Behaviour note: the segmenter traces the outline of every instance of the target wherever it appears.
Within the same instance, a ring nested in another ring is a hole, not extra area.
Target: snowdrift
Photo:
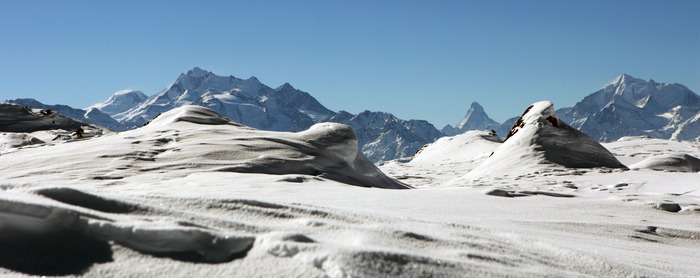
[[[427,163],[434,164],[441,164],[455,162],[462,162],[469,159],[474,160],[482,160],[488,157],[501,143],[500,139],[496,136],[492,135],[485,131],[471,130],[454,136],[440,138],[436,142],[426,145],[414,155],[410,162],[413,164]]]
[[[670,154],[666,155],[662,155],[651,157],[630,166],[630,169],[647,169],[663,171],[686,172],[700,172],[700,159],[691,155],[683,154]]]
[[[349,126],[335,123],[321,123],[299,133],[262,131],[239,125],[206,108],[198,106],[183,106],[162,114],[143,127],[135,130],[80,142],[23,150],[25,154],[39,158],[45,162],[25,161],[13,167],[24,170],[13,173],[20,177],[30,177],[35,173],[62,171],[84,179],[111,180],[116,181],[139,175],[153,175],[153,179],[163,179],[158,174],[167,172],[172,178],[188,176],[194,172],[225,172],[288,175],[292,174],[303,175],[299,180],[315,178],[328,179],[355,186],[401,189],[410,187],[386,176],[358,151],[357,137]],[[92,174],[85,178],[85,172]]]
[[[501,175],[519,170],[534,171],[538,168],[545,167],[586,168],[602,167],[627,169],[627,167],[621,163],[606,149],[596,141],[579,131],[571,127],[558,118],[554,111],[554,105],[549,101],[540,101],[527,108],[523,114],[513,127],[502,145],[497,148],[489,158],[467,175],[473,177],[484,175]]]
[[[4,153],[10,152],[18,148],[31,145],[44,143],[44,141],[30,135],[23,133],[0,133],[0,156]]]

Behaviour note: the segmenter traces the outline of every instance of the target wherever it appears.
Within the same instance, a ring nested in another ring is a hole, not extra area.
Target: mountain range
[[[601,89],[587,96],[572,107],[561,108],[556,111],[563,121],[598,141],[615,141],[625,136],[646,136],[654,138],[681,140],[693,140],[700,137],[700,97],[683,85],[658,83],[653,80],[647,81],[635,78],[627,74],[622,74]],[[471,129],[482,130],[495,130],[500,137],[505,137],[519,117],[513,117],[500,124],[489,117],[481,106],[475,102],[470,107],[465,117],[454,127],[448,125],[441,130],[446,135],[459,134]]]
[[[336,122],[349,125],[356,131],[361,150],[372,162],[378,162],[411,157],[423,146],[445,136],[452,136],[471,130],[493,130],[502,138],[506,136],[519,117],[514,117],[500,123],[490,118],[479,103],[473,102],[462,120],[454,126],[448,125],[439,131],[429,122],[421,120],[402,120],[389,113],[365,111],[355,115],[345,111],[335,112],[325,107],[308,93],[297,89],[287,83],[274,89],[262,83],[255,77],[242,79],[231,76],[221,76],[196,67],[180,75],[174,82],[155,95],[149,97],[140,91],[132,90],[118,91],[108,99],[84,109],[77,109],[64,105],[46,105],[33,99],[19,99],[7,101],[34,108],[50,109],[63,115],[118,131],[130,130],[142,126],[160,114],[185,105],[197,105],[206,107],[234,121],[257,129],[277,131],[302,131],[319,122]],[[603,88],[584,98],[572,107],[561,108],[555,112],[564,121],[597,141],[613,141],[625,136],[646,136],[665,139],[692,140],[700,137],[700,97],[683,85],[658,83],[652,80],[645,81],[623,73]]]
[[[139,91],[131,90],[118,91],[107,100],[84,109],[77,109],[62,105],[46,105],[32,99],[18,99],[8,101],[30,107],[53,110],[61,114],[118,131],[133,129],[142,126],[160,114],[185,105],[197,105],[209,108],[233,121],[258,129],[276,131],[302,131],[319,122],[337,122],[352,126],[358,134],[361,150],[371,161],[376,162],[400,158],[410,158],[418,149],[444,135],[428,122],[420,120],[402,120],[389,113],[365,111],[356,115],[345,111],[335,112],[325,107],[309,94],[286,83],[276,88],[272,88],[262,83],[255,77],[240,79],[233,76],[220,76],[208,71],[196,67],[179,76],[174,82],[155,95],[149,97]]]

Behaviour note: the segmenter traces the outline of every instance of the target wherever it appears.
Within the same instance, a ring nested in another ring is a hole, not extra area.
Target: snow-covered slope
[[[205,108],[184,106],[163,114],[143,128],[86,140],[21,146],[14,152],[0,156],[0,276],[173,277],[515,277],[565,276],[604,277],[695,277],[700,271],[697,258],[700,254],[700,189],[696,173],[645,170],[615,171],[608,169],[567,169],[546,163],[538,173],[514,176],[505,175],[447,186],[453,172],[465,171],[459,163],[440,163],[437,158],[407,163],[394,162],[383,165],[405,180],[425,179],[434,182],[418,189],[394,190],[347,185],[372,185],[388,183],[370,163],[349,163],[359,157],[350,128],[340,124],[320,124],[300,133],[255,130],[235,124]],[[668,152],[700,156],[698,143],[636,138],[607,144],[613,153],[631,162]],[[441,152],[445,155],[487,155],[471,147],[497,145],[478,132],[469,132],[450,140],[441,140],[416,157]],[[528,132],[526,125],[508,140]]]
[[[690,172],[700,172],[700,160],[696,157],[686,154],[665,154],[662,155],[651,157],[630,166],[631,169],[647,169],[665,171]]]
[[[561,117],[571,121],[571,125],[599,141],[613,141],[625,136],[634,136],[645,135],[657,138],[671,138],[674,133],[679,133],[675,138],[687,140],[695,138],[697,124],[693,124],[693,118],[700,113],[700,97],[683,85],[657,83],[652,80],[646,81],[624,74],[618,77],[602,89],[586,97],[569,110]]]
[[[484,159],[490,156],[494,149],[501,145],[500,139],[496,136],[494,136],[485,131],[477,130],[471,130],[455,136],[442,137],[433,143],[426,145],[420,150],[416,154],[410,161],[411,164],[425,163],[434,164],[440,164],[458,162],[469,160],[475,160]]]
[[[68,172],[80,171],[86,167],[93,167],[93,178],[125,177],[122,173],[139,169],[147,172],[154,167],[175,173],[186,168],[198,169],[198,172],[236,172],[274,174],[283,175],[288,174],[307,175],[300,178],[325,178],[359,186],[387,188],[406,188],[406,186],[385,176],[359,152],[356,135],[350,127],[335,123],[323,123],[317,124],[302,132],[290,133],[255,130],[232,122],[204,107],[187,105],[165,112],[142,128],[81,142],[63,144],[40,150],[27,150],[41,155],[46,159],[53,159],[67,163],[48,167]],[[19,164],[14,167],[28,170],[28,174],[42,170],[38,167]],[[80,153],[80,159],[67,159]],[[104,164],[104,168],[94,167]],[[115,164],[114,159],[121,161]]]
[[[426,144],[430,143],[443,136],[434,126],[426,121],[418,120],[402,120],[389,113],[364,111],[364,112],[354,115],[344,111],[341,111],[327,121],[342,123],[349,125],[357,132],[362,152],[371,160],[376,162],[385,161],[396,159],[407,159],[411,157],[422,147]]]
[[[538,168],[548,167],[585,168],[602,167],[627,169],[611,153],[596,141],[592,139],[585,134],[569,126],[558,118],[554,111],[553,105],[549,100],[535,103],[526,109],[523,114],[513,127],[502,145],[498,147],[490,157],[468,174],[469,177],[489,176],[534,171]]]
[[[113,116],[127,111],[139,105],[143,102],[148,98],[145,94],[140,91],[136,90],[122,90],[116,92],[109,98],[106,101],[95,104],[85,109],[86,110],[90,110],[90,108],[94,108],[98,109],[108,115]]]
[[[673,133],[670,139],[677,140],[700,140],[700,111],[695,116],[685,121],[679,125],[677,129]]]
[[[441,131],[446,135],[451,136],[459,134],[469,130],[488,130],[497,129],[500,125],[499,123],[488,117],[482,106],[477,102],[473,102],[467,112],[463,119],[454,127],[450,125],[445,126]]]

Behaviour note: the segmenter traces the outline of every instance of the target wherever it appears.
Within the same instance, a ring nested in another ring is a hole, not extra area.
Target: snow
[[[33,144],[0,156],[0,276],[76,276],[223,277],[425,277],[514,276],[518,277],[571,276],[619,277],[623,276],[690,277],[700,275],[700,186],[697,173],[614,169],[604,167],[574,168],[555,163],[541,152],[555,150],[576,156],[604,157],[597,161],[609,162],[608,152],[627,165],[665,153],[700,156],[699,142],[680,142],[635,137],[604,144],[606,152],[572,132],[554,115],[552,103],[540,102],[523,115],[522,127],[502,144],[477,131],[441,139],[427,147],[407,163],[390,162],[377,169],[358,152],[357,137],[349,126],[323,122],[301,132],[261,131],[233,123],[207,109],[188,105],[162,114],[144,127],[121,133],[99,135],[89,139]],[[507,153],[512,168],[498,168],[503,175],[482,175],[468,180],[462,176]],[[551,147],[560,143],[580,144],[579,152]],[[405,188],[384,173],[417,187],[406,191],[387,188]],[[531,167],[537,172],[521,171]]]
[[[700,172],[700,160],[696,157],[686,154],[667,154],[649,158],[630,166],[631,169],[648,169],[664,171],[693,172]]]
[[[572,128],[558,118],[554,111],[554,105],[548,101],[540,101],[527,108],[502,145],[497,148],[490,157],[469,173],[466,178],[474,178],[491,175],[518,174],[533,172],[542,167],[553,168],[561,167],[570,168],[591,168],[595,167],[626,168],[606,149],[597,142],[579,131]]]

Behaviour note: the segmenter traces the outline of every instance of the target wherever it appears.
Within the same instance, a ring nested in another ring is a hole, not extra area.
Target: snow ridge
[[[487,175],[499,175],[521,171],[519,170],[533,171],[546,165],[545,167],[558,166],[568,168],[592,168],[596,167],[619,168],[628,168],[621,163],[606,149],[602,145],[585,134],[571,127],[557,117],[555,113],[553,104],[549,101],[541,101],[529,106],[513,127],[502,145],[497,148],[490,157],[468,174],[471,178]]]

